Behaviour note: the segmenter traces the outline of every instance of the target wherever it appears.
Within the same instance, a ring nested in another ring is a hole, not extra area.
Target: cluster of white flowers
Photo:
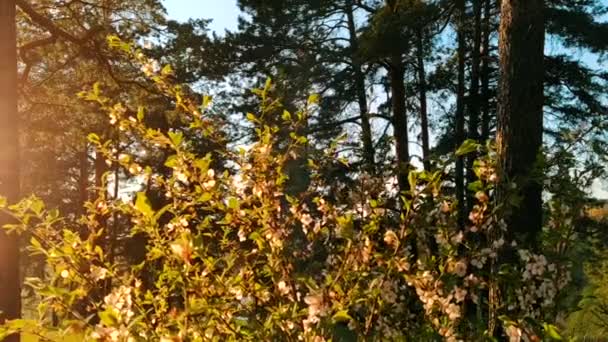
[[[369,202],[365,203],[357,203],[354,207],[354,211],[362,218],[368,218],[372,213],[372,209],[369,203]]]
[[[149,77],[153,76],[159,72],[161,68],[160,63],[156,60],[152,59],[148,59],[141,67],[141,71],[147,76]]]
[[[132,288],[124,285],[117,288],[111,293],[104,298],[104,302],[107,309],[113,310],[117,317],[119,322],[124,323],[130,322],[134,315],[132,308],[133,304],[132,295]]]
[[[284,229],[274,229],[270,228],[266,231],[265,238],[271,247],[272,248],[277,251],[283,249],[284,240],[285,240],[287,233]]]
[[[313,325],[317,324],[321,320],[319,319],[327,314],[327,309],[326,304],[324,298],[322,294],[310,294],[304,298],[304,302],[308,305],[308,314],[307,318],[303,320],[303,324],[305,331],[310,331]]]
[[[135,314],[133,308],[132,288],[127,286],[121,286],[117,288],[114,288],[112,292],[104,298],[105,309],[110,312],[111,312],[116,321],[115,326],[107,326],[103,324],[103,322],[97,325],[95,330],[92,332],[91,337],[96,340],[122,341],[126,341],[130,342],[135,340],[130,334],[128,327],[132,320]]]
[[[323,219],[316,220],[313,218],[307,205],[305,203],[300,206],[292,206],[290,209],[291,214],[295,216],[296,220],[297,218],[301,224],[302,229],[305,234],[307,234],[311,231],[317,234],[321,229],[323,225],[327,224],[327,220],[324,214]]]
[[[239,301],[241,305],[245,306],[249,306],[253,304],[255,302],[255,298],[250,294],[245,294],[241,288],[231,288],[229,291],[234,297],[237,301]]]
[[[396,233],[392,230],[387,230],[384,235],[384,242],[389,246],[393,248],[397,248],[399,245],[399,238]]]
[[[109,124],[114,125],[119,122],[120,119],[126,114],[127,110],[125,106],[120,103],[114,105],[108,115],[109,117]],[[120,128],[124,130],[124,126]]]
[[[183,260],[186,264],[190,264],[191,259],[193,251],[193,243],[191,239],[181,239],[177,241],[170,244],[170,247],[173,253]]]
[[[202,185],[203,189],[208,190],[213,188],[216,184],[215,175],[215,171],[212,169],[208,169],[206,175],[206,177],[203,181]]]
[[[116,328],[112,327],[105,327],[98,324],[95,329],[91,334],[91,339],[100,341],[123,342],[135,342],[136,340],[130,333],[126,326],[121,326]]]
[[[518,327],[514,325],[509,325],[511,326],[508,326],[505,332],[507,336],[508,338],[509,336],[509,342],[520,342],[522,339],[522,330]]]
[[[446,293],[443,282],[435,277],[430,271],[425,271],[409,279],[409,285],[414,287],[427,315],[432,318],[432,322],[446,341],[457,342],[457,336],[454,328],[462,315],[460,303],[462,303],[466,297],[467,291],[457,287]],[[448,317],[447,326],[444,321],[439,319],[439,316]]]
[[[504,247],[506,243],[504,238],[500,237],[492,242],[490,247],[483,248],[471,258],[471,264],[478,269],[482,269],[486,264],[488,260],[495,259],[498,257],[500,249]]]
[[[549,263],[544,255],[540,254],[534,254],[526,250],[521,249],[519,253],[520,258],[525,264],[522,270],[521,277],[523,283],[522,287],[515,290],[517,300],[517,304],[509,304],[509,310],[518,309],[531,317],[538,318],[542,318],[542,314],[545,308],[549,307],[554,304],[557,295],[570,281],[570,272],[566,266],[559,267],[555,264]]]
[[[140,165],[136,163],[132,163],[129,167],[128,170],[130,174],[135,175],[140,175],[143,170],[143,169]]]
[[[188,176],[183,171],[179,170],[174,170],[173,175],[176,180],[186,185],[190,184],[189,183]]]
[[[398,298],[397,293],[398,289],[398,285],[395,281],[385,280],[382,284],[381,292],[380,292],[382,300],[389,304],[394,304],[396,303]]]
[[[106,278],[108,274],[108,270],[106,268],[93,265],[90,268],[90,270],[91,278],[96,281],[105,279]]]
[[[478,165],[477,170],[476,170],[479,175],[479,179],[486,181],[493,183],[495,183],[499,180],[497,175],[495,166],[489,161],[482,159],[478,159],[480,160],[477,160]]]
[[[520,258],[526,263],[525,268],[522,274],[523,281],[529,280],[533,278],[542,277],[545,272],[548,268],[547,258],[543,255],[538,255],[532,254],[528,251],[523,249],[519,251]],[[551,266],[554,271],[555,265],[552,264]]]
[[[466,276],[467,268],[467,264],[465,260],[459,260],[449,264],[450,272],[462,277]]]
[[[281,295],[286,296],[290,294],[291,290],[291,289],[287,284],[285,281],[282,280],[277,283],[277,288],[279,292]]]

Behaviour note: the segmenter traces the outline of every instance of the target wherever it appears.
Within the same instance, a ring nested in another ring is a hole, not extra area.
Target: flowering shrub
[[[108,198],[104,191],[86,206],[86,213],[77,225],[61,218],[58,212],[47,208],[33,197],[5,209],[19,220],[7,229],[31,235],[30,252],[44,256],[48,270],[48,278],[27,278],[27,285],[38,295],[38,318],[6,323],[0,335],[20,330],[46,337],[79,334],[97,341],[134,341],[349,340],[358,336],[369,340],[436,339],[451,341],[484,339],[490,325],[499,324],[511,341],[536,340],[542,335],[559,338],[552,322],[551,311],[561,290],[568,284],[568,265],[554,262],[544,255],[519,249],[520,261],[498,266],[503,249],[517,247],[515,242],[503,239],[505,225],[500,217],[502,208],[491,201],[497,180],[492,145],[484,147],[487,153],[474,164],[479,180],[471,186],[476,199],[464,230],[457,228],[456,203],[449,191],[450,182],[443,177],[448,161],[434,172],[412,171],[408,176],[410,188],[396,204],[391,178],[357,173],[345,201],[333,195],[323,171],[335,161],[337,143],[320,152],[301,132],[317,99],[313,95],[298,113],[289,113],[270,95],[271,81],[262,88],[253,90],[260,100],[260,113],[246,115],[257,135],[250,147],[225,148],[201,157],[184,131],[163,132],[146,126],[144,108],[133,110],[126,104],[104,97],[98,86],[81,95],[101,107],[116,130],[138,142],[148,151],[164,151],[167,173],[159,173],[138,162],[139,152],[119,154],[110,142],[93,135],[89,137],[111,165],[118,165],[147,188],[130,198]],[[142,70],[165,95],[175,100],[176,109],[187,124],[188,135],[203,137],[219,146],[225,146],[223,127],[206,114],[210,100],[205,97],[202,106],[186,96],[183,88],[170,84],[171,69],[149,60],[132,46],[112,39],[112,43],[142,65]],[[126,235],[145,249],[145,256],[136,262],[116,256],[114,246],[107,241],[108,232],[120,224],[127,226]],[[286,191],[291,181],[286,165],[303,159],[311,180],[301,192]],[[457,153],[463,154],[483,147],[468,142]],[[152,193],[162,194],[161,204],[151,201]],[[267,120],[278,113],[282,119]]]

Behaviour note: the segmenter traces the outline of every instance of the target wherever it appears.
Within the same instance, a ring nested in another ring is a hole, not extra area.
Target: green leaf
[[[183,139],[183,134],[180,132],[170,132],[172,131],[168,132],[169,137],[174,145],[177,146],[178,146],[182,143]]]
[[[483,183],[479,180],[476,181],[471,183],[467,186],[468,190],[475,192],[483,190]]]
[[[161,74],[167,76],[167,75],[171,75],[173,74],[173,70],[171,66],[169,65],[165,65],[161,71]]]
[[[264,88],[264,91],[266,92],[271,89],[272,84],[272,80],[269,76],[266,80]]]
[[[33,236],[30,240],[30,244],[34,247],[38,249],[41,249],[41,245],[39,241],[34,237]]]
[[[205,109],[209,107],[213,99],[212,96],[206,95],[204,96],[203,97],[202,108]]]
[[[212,194],[208,192],[205,192],[199,199],[199,200],[201,203],[205,203],[211,200],[212,198]]]
[[[247,113],[246,116],[247,120],[249,120],[251,122],[257,122],[257,119],[254,114],[250,113]]]
[[[560,334],[559,334],[557,329],[554,325],[548,324],[545,323],[543,327],[548,337],[552,338],[551,339],[559,341],[563,340],[563,339]]]
[[[417,180],[417,174],[414,172],[409,172],[408,177],[408,181],[409,185],[412,190],[416,188]]]
[[[142,122],[144,118],[145,114],[145,108],[143,106],[139,106],[138,109],[137,116],[137,120],[140,122]]]
[[[108,311],[104,311],[99,313],[99,317],[102,323],[107,326],[111,327],[116,325],[120,323],[119,322],[116,316],[113,312]]]
[[[135,205],[136,209],[146,216],[147,217],[152,217],[153,213],[153,211],[149,200],[144,192],[138,192],[136,196],[136,201]]]
[[[308,99],[308,105],[315,105],[319,104],[320,98],[319,94],[311,94]]]
[[[121,40],[118,36],[114,35],[109,35],[107,38],[107,42],[109,47],[113,48],[117,48],[126,52],[130,49],[130,46]]]
[[[178,158],[176,155],[172,155],[168,157],[167,158],[164,164],[167,167],[172,168],[176,168],[178,165]]]
[[[30,206],[31,210],[37,215],[41,215],[41,214],[44,209],[44,204],[41,200],[37,199],[33,199]]]
[[[96,143],[96,144],[100,143],[100,138],[97,134],[93,133],[89,133],[87,137],[89,142]]]
[[[352,319],[352,317],[348,314],[348,310],[341,310],[334,314],[332,318],[334,322],[344,322],[351,321]]]
[[[239,203],[237,199],[233,197],[231,197],[228,201],[228,207],[231,209],[235,210],[239,208]]]
[[[465,155],[470,153],[476,151],[480,145],[474,140],[470,139],[468,139],[460,146],[456,152],[456,155],[459,156]]]
[[[201,159],[196,159],[193,163],[193,164],[196,168],[200,170],[201,173],[207,173],[207,172],[209,169],[210,160],[205,158],[199,158]]]
[[[101,86],[99,82],[95,82],[93,85],[92,90],[94,96],[99,97],[101,94]]]
[[[284,110],[282,115],[282,119],[285,121],[291,121],[291,114],[286,110]]]
[[[131,161],[131,156],[126,154],[122,154],[124,155],[120,155],[119,160],[120,163],[125,164],[129,164]]]

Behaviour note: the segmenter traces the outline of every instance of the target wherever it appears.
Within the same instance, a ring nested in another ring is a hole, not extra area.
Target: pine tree
[[[11,204],[19,199],[19,152],[17,102],[17,64],[15,16],[16,10],[15,1],[1,1],[0,6],[0,141],[0,191],[0,196],[5,197]],[[8,234],[3,226],[10,223],[10,218],[0,213],[0,256],[0,323],[7,319],[18,319],[21,314],[21,299],[19,263],[20,246],[17,236]],[[7,342],[19,342],[19,336],[8,337]]]
[[[500,171],[499,176],[504,187],[509,182],[515,182],[522,197],[520,204],[507,218],[509,240],[516,238],[529,247],[536,248],[538,235],[542,227],[542,187],[535,171],[542,146],[543,119],[544,39],[544,0],[531,0],[525,1],[511,0],[502,2],[499,48],[501,76],[497,139],[499,154]]]

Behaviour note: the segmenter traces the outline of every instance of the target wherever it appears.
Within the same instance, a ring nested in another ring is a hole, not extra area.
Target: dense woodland
[[[239,28],[219,34],[209,31],[210,17],[181,22],[169,19],[160,0],[2,0],[0,4],[0,224],[0,337],[7,341],[249,341],[605,341],[608,337],[608,204],[594,196],[608,171],[608,74],[605,69],[608,46],[608,2],[598,0],[239,0]]]

